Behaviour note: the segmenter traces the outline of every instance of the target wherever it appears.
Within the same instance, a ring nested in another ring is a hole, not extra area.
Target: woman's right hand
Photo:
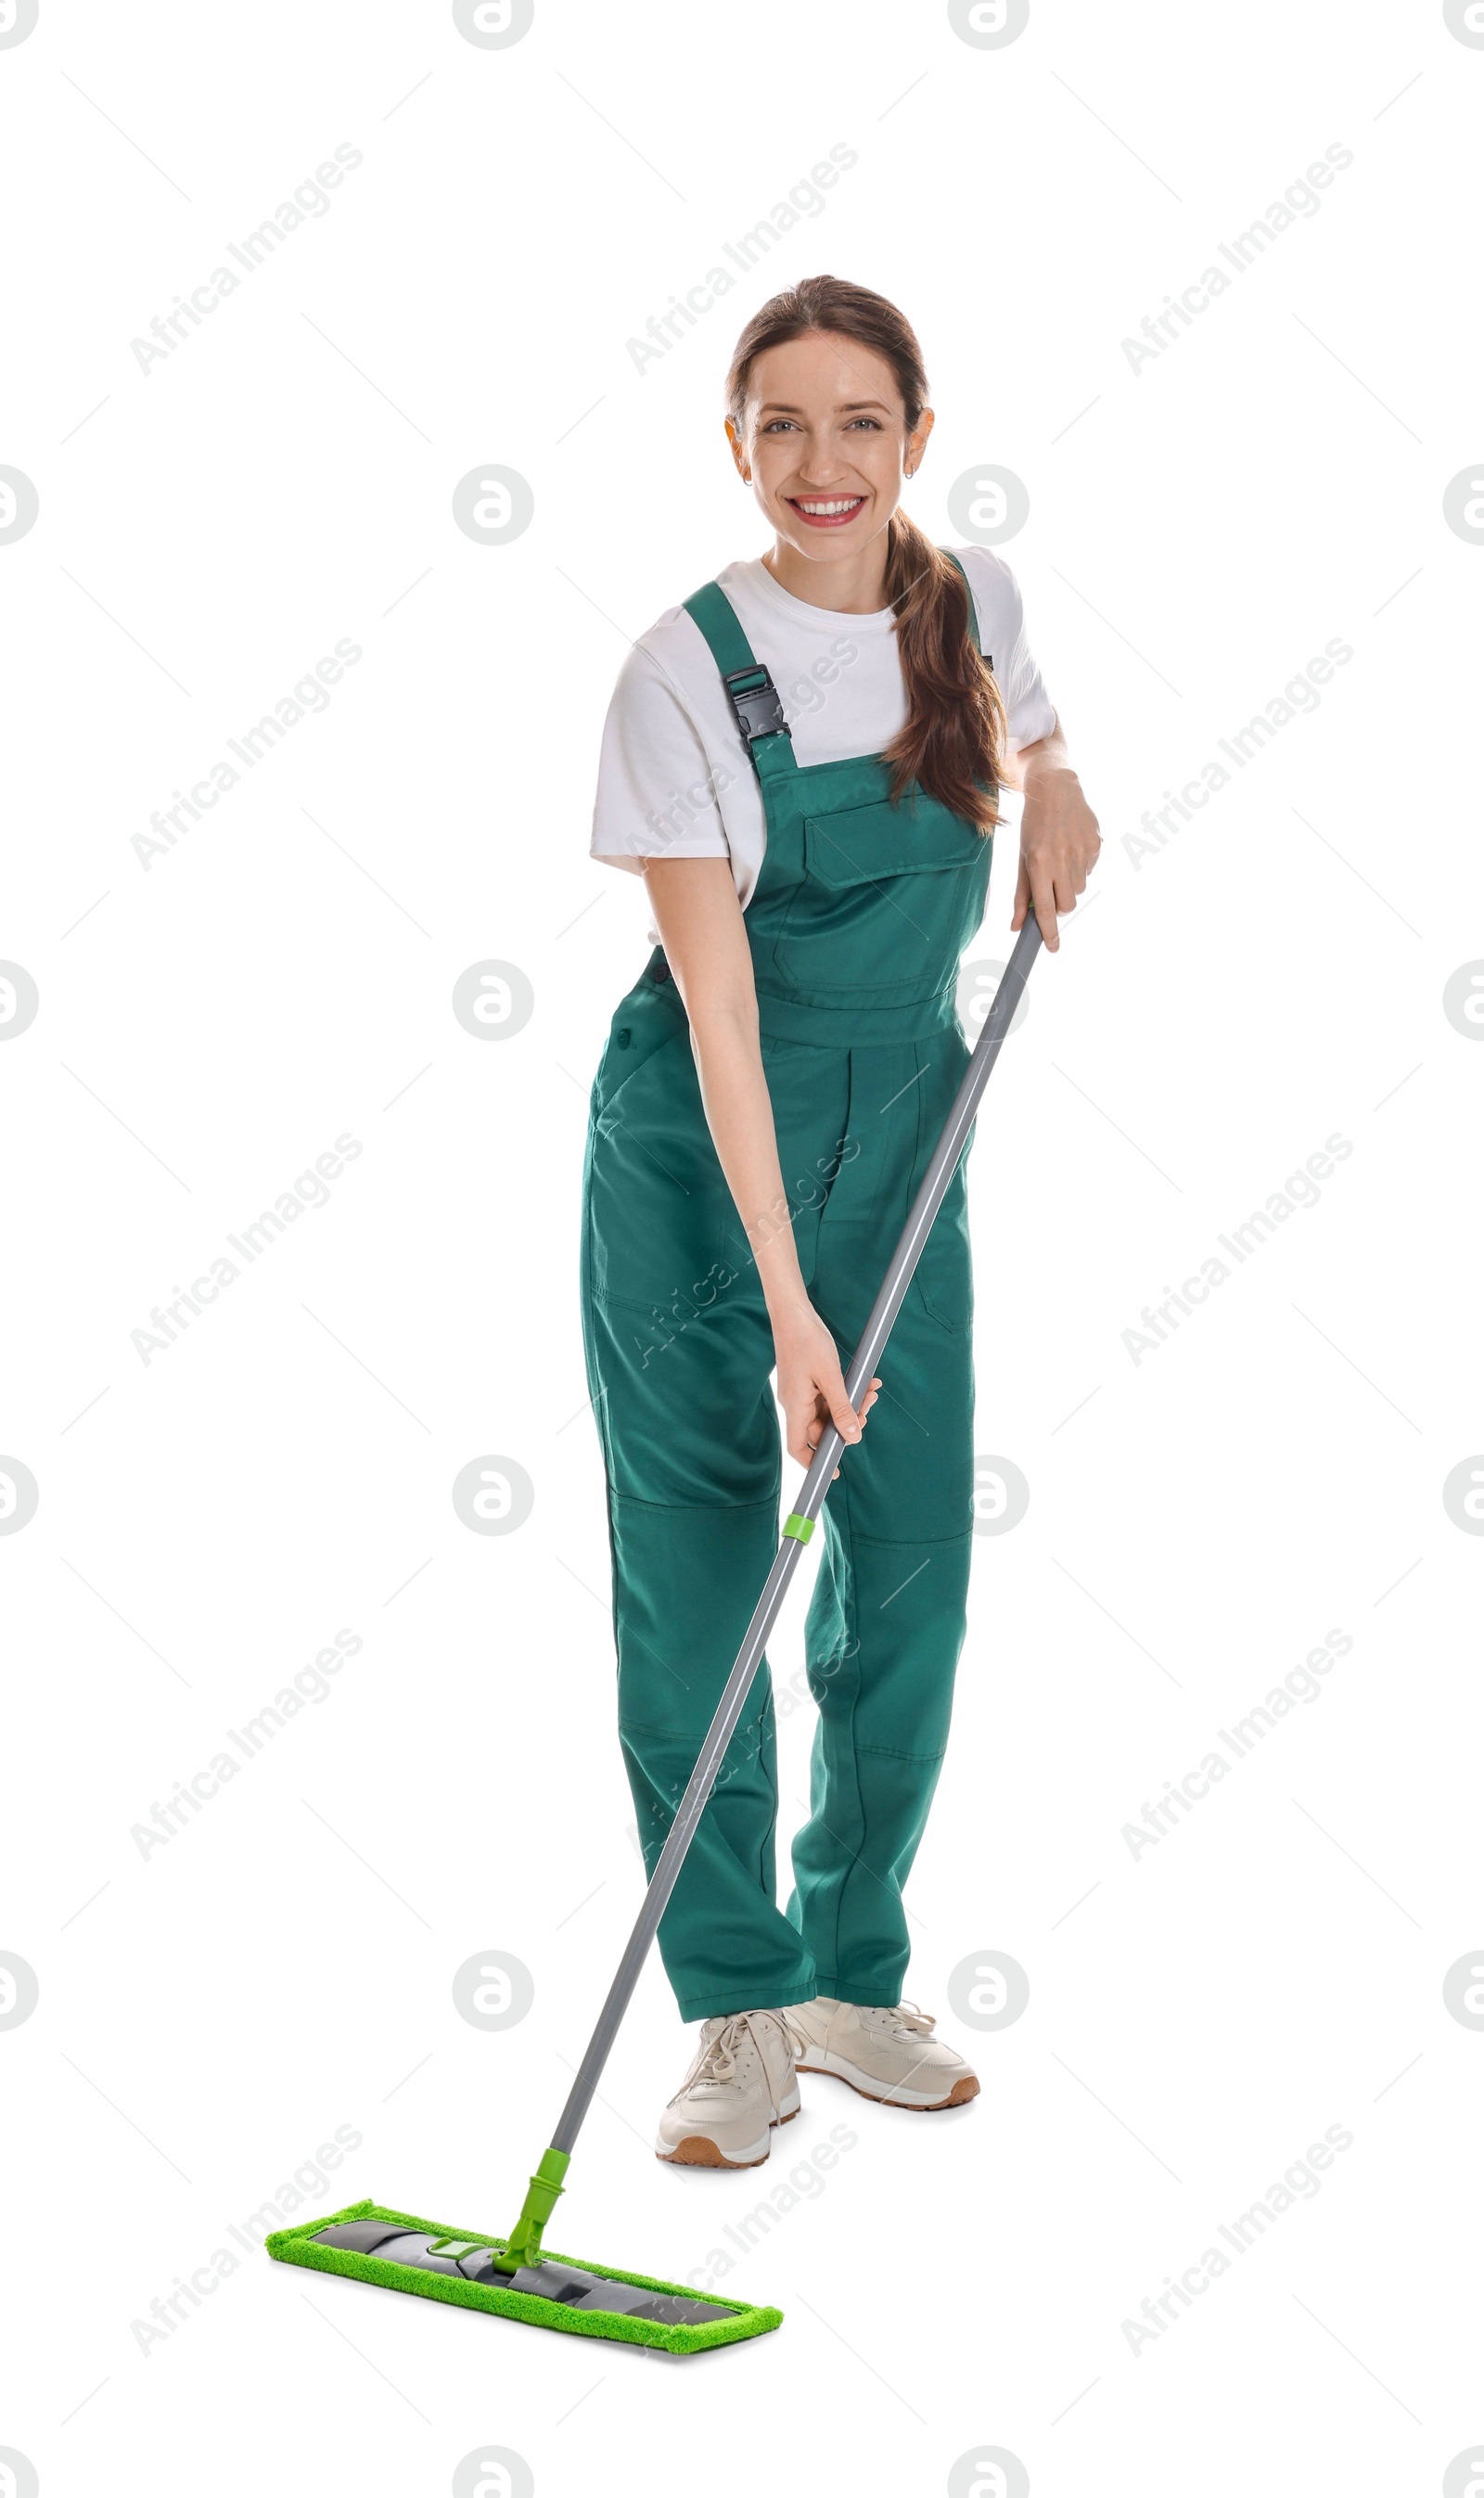
[[[807,1467],[813,1460],[826,1425],[832,1423],[848,1445],[857,1442],[882,1383],[878,1377],[870,1382],[857,1414],[848,1396],[838,1352],[830,1329],[806,1298],[770,1314],[775,1348],[778,1400],[784,1411],[787,1449],[795,1461]]]

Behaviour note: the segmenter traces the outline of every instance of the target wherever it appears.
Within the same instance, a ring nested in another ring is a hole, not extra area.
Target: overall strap
[[[717,663],[739,728],[760,781],[796,769],[791,738],[777,690],[768,669],[757,660],[733,607],[715,580],[689,596],[683,605],[704,637]]]

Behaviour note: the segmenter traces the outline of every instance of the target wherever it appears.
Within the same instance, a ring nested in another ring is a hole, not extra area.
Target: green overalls
[[[898,2002],[910,1952],[900,1892],[919,1842],[948,1738],[952,1683],[964,1632],[972,1530],[972,1256],[960,1166],[882,1360],[883,1393],[826,1499],[822,1558],[804,1631],[809,1685],[819,1707],[809,1819],[793,1842],[794,1893],[780,1909],[773,1864],[778,1797],[772,1687],[763,1663],[659,1932],[662,1957],[686,2020],[828,1996],[870,2005]],[[585,1175],[582,1289],[589,1385],[606,1463],[621,1736],[646,1865],[651,1872],[779,1544],[782,1456],[769,1324],[759,1278],[707,1129],[683,1004],[659,949],[617,1011],[594,1087]],[[967,1062],[954,1004],[959,956],[981,924],[991,841],[916,787],[889,805],[890,769],[877,755],[798,767],[769,673],[756,662],[731,604],[713,583],[686,602],[726,679],[766,804],[766,856],[745,917],[787,1205],[807,1292],[848,1361]]]

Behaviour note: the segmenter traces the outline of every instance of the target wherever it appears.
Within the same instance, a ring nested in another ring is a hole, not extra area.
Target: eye
[[[881,432],[883,429],[878,421],[868,417],[860,417],[851,421],[846,430],[853,430],[857,425],[873,431]]]
[[[779,418],[768,422],[762,428],[763,433],[773,432],[777,431],[794,429],[792,420]]]

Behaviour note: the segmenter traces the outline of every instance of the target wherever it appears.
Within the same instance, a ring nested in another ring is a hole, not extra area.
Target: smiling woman
[[[1005,718],[1000,690],[969,629],[967,584],[961,565],[932,544],[898,506],[902,482],[919,466],[934,422],[918,342],[893,306],[863,289],[819,278],[761,308],[741,336],[729,376],[727,431],[736,465],[780,533],[769,569],[788,592],[814,603],[820,587],[816,538],[832,537],[825,561],[852,570],[851,592],[870,587],[873,604],[889,606],[908,703],[908,721],[883,753],[893,767],[891,797],[899,799],[914,777],[952,812],[985,829],[992,827]],[[813,408],[776,392],[803,391],[814,384]],[[748,445],[749,396],[758,388]],[[849,333],[827,326],[849,319]],[[826,604],[854,606],[854,595]]]
[[[593,852],[644,876],[661,944],[617,1013],[595,1086],[585,1182],[583,1291],[587,1362],[607,1477],[621,1735],[647,1865],[652,1874],[778,1544],[781,1457],[773,1371],[790,1457],[808,1466],[830,1424],[853,1450],[823,1515],[823,1550],[805,1632],[811,1689],[820,1709],[809,1821],[793,1841],[794,1896],[780,1908],[772,1855],[778,1799],[772,1693],[760,1670],[658,1931],[682,2015],[705,2025],[692,2068],[659,2122],[660,2158],[712,2168],[758,2164],[799,2105],[798,2072],[830,2073],[869,2098],[919,2110],[962,2104],[980,2088],[970,2066],[901,1995],[909,1945],[901,1899],[946,1747],[973,1540],[971,1277],[965,1173],[957,1169],[890,1337],[888,1376],[847,1397],[841,1350],[856,1340],[968,1062],[953,1002],[960,959],[984,913],[1000,785],[1025,787],[1015,928],[1033,911],[1049,950],[1097,853],[1099,839],[1029,648],[1015,578],[989,550],[934,548],[899,506],[934,427],[921,353],[901,312],[867,288],[817,276],[764,304],[741,336],[726,386],[730,457],[773,533],[765,554],[729,566],[641,636],[624,669],[604,730]]]

